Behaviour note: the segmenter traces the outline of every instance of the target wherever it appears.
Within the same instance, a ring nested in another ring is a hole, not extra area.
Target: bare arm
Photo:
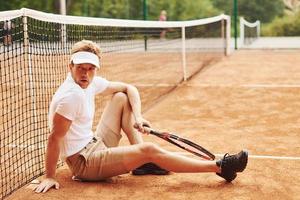
[[[58,183],[55,179],[55,173],[60,151],[59,145],[62,140],[62,139],[66,134],[69,129],[72,122],[64,117],[56,113],[54,116],[53,121],[53,127],[51,131],[51,133],[48,139],[48,143],[46,153],[46,166],[45,164],[46,172],[46,178],[35,188],[35,192],[39,193],[48,191],[51,187],[55,186],[56,189],[60,188]]]

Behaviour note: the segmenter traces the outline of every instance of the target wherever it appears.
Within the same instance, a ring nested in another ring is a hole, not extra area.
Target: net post
[[[242,17],[240,17],[240,46],[243,46],[244,44],[244,18]]]
[[[237,24],[238,8],[238,2],[237,0],[233,0],[233,4],[234,4],[233,8],[234,22],[234,45],[235,47],[233,48],[237,49]]]
[[[34,92],[34,88],[33,71],[32,67],[31,56],[29,50],[30,46],[29,43],[28,24],[27,16],[23,16],[22,21],[23,25],[24,37],[24,49],[25,67],[28,67],[29,81],[29,91],[31,99],[33,115],[34,119],[34,127],[37,126],[37,115],[36,98]]]
[[[61,24],[61,38],[62,46],[64,50],[65,53],[67,53],[67,51],[65,51],[67,47],[67,35],[66,31],[67,33],[66,28],[66,24]]]
[[[257,38],[261,37],[260,36],[260,31],[261,25],[260,21],[258,21],[257,28]]]
[[[66,30],[66,24],[61,24],[61,40],[63,48],[64,50],[66,47],[66,35],[67,37]],[[66,15],[66,0],[60,0],[60,14],[62,15]]]
[[[62,15],[66,15],[66,0],[60,0],[60,14]]]
[[[147,4],[147,0],[143,0],[143,19],[146,20],[147,20],[148,15]],[[144,49],[146,52],[148,48],[147,45],[148,41],[147,43],[148,38],[146,34],[144,36]]]
[[[230,51],[231,41],[230,42],[231,36],[231,21],[229,16],[228,16],[225,18],[226,22],[226,56],[230,55]]]
[[[226,45],[225,30],[225,26],[226,22],[225,19],[222,19],[221,22],[221,37],[224,43],[223,42],[224,48],[224,53],[226,56]]]
[[[148,40],[147,35],[145,35],[144,38],[144,50],[147,51],[148,50],[147,43],[147,38]]]
[[[24,49],[25,57],[27,56],[28,52],[29,41],[28,32],[27,17],[28,16],[23,16],[22,20],[23,24],[23,28],[24,36],[23,34],[24,40]]]
[[[186,81],[187,79],[186,61],[186,47],[185,32],[185,26],[182,26],[181,29],[182,45],[182,62],[183,76],[183,80]]]

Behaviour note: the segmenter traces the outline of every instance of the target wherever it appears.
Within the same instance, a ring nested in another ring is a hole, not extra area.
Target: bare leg
[[[173,153],[167,151],[154,144],[150,143],[143,143],[143,141],[140,133],[137,132],[133,127],[134,120],[132,114],[131,108],[127,98],[126,94],[122,93],[116,93],[111,100],[105,109],[99,124],[103,123],[107,126],[114,132],[119,134],[122,128],[127,136],[131,144],[136,144],[130,146],[110,148],[113,154],[117,154],[122,155],[123,159],[123,163],[127,170],[114,171],[114,175],[125,173],[125,171],[130,171],[146,163],[151,162],[155,163],[161,167],[167,170],[175,172],[220,172],[220,168],[217,166],[215,161],[207,161],[199,160],[183,156]],[[109,167],[108,171],[111,171],[111,167]]]
[[[190,158],[167,151],[152,143],[145,142],[145,143],[130,146],[122,147],[112,148],[112,151],[118,152],[123,154],[123,162],[128,171],[132,170],[139,166],[148,162],[152,162],[155,163],[161,167],[170,171],[177,172],[220,172],[220,168],[216,165],[216,161],[207,161]]]
[[[120,134],[121,130],[122,129],[127,136],[129,140],[130,144],[136,144],[144,142],[141,135],[138,131],[133,128],[134,120],[130,104],[126,94],[122,93],[123,92],[119,92],[115,94],[114,94],[111,100],[106,107],[102,115],[101,119],[99,123],[103,123],[107,126],[115,133]]]

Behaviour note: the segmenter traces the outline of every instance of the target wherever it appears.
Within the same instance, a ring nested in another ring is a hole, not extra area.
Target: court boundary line
[[[266,155],[255,155],[249,154],[249,156],[248,157],[252,159],[262,159],[279,160],[300,160],[300,156],[284,156]],[[30,149],[38,149],[47,147],[44,145],[22,145],[10,144],[6,146],[1,146],[1,148],[4,147],[16,148],[23,149],[27,148]],[[190,156],[194,154],[192,154],[188,152],[173,152],[173,153],[186,156]],[[225,154],[216,153],[218,154],[214,154],[218,157],[223,157],[224,155]]]
[[[300,88],[300,84],[245,84],[241,85],[241,87],[250,88]]]
[[[220,87],[224,88],[228,87],[235,88],[300,88],[300,84],[240,84],[242,85],[234,84],[220,84],[216,85],[210,84],[192,84],[186,83],[188,84],[183,83],[179,84],[165,84],[161,83],[159,84],[137,84],[134,86],[141,87],[173,87],[181,85],[192,87]]]

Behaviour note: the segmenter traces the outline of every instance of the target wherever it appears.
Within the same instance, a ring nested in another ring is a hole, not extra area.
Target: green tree
[[[298,11],[298,13],[291,15],[287,15],[281,18],[277,17],[273,22],[265,26],[263,26],[262,33],[265,36],[300,36],[300,11]]]
[[[130,19],[143,19],[143,0],[84,0],[80,1],[76,0],[66,0],[67,8],[67,15],[83,16],[85,15],[93,17],[117,18]],[[168,13],[168,20],[184,20],[197,19],[206,17],[210,17],[221,13],[220,11],[213,6],[211,0],[159,0],[161,1],[153,0],[147,0],[148,8],[148,20],[158,20],[159,16],[161,10],[166,10]],[[24,7],[41,11],[53,13],[59,13],[59,0],[0,0],[0,7],[1,11],[19,9]],[[85,5],[87,5],[87,10],[85,6]]]
[[[0,0],[0,9],[1,11],[14,10],[24,8],[28,8],[41,11],[55,13],[59,13],[59,0]]]
[[[166,10],[168,14],[168,20],[176,21],[179,20],[188,20],[197,19],[201,18],[214,16],[220,14],[220,11],[213,7],[213,6],[210,0],[190,0],[186,1],[178,0],[159,0],[161,1],[153,0],[148,0],[149,4],[149,18],[153,20],[158,20],[159,16],[161,10]]]
[[[131,19],[142,19],[142,2],[139,0],[140,1],[134,0],[94,0],[74,1],[68,0],[71,1],[69,8],[68,14],[73,15],[80,16],[84,16],[82,15],[87,14],[87,16],[94,17],[112,18]],[[87,5],[87,13],[85,13],[84,6],[85,2]]]
[[[244,16],[247,20],[252,21],[261,20],[259,21],[265,22],[269,22],[273,20],[276,16],[282,16],[284,12],[284,5],[282,0],[250,0],[252,1],[246,0],[238,0],[238,13],[240,16]],[[228,1],[220,0],[212,0],[214,6],[220,9],[220,10],[224,10],[227,14],[232,15],[233,5],[233,0],[226,0]]]

